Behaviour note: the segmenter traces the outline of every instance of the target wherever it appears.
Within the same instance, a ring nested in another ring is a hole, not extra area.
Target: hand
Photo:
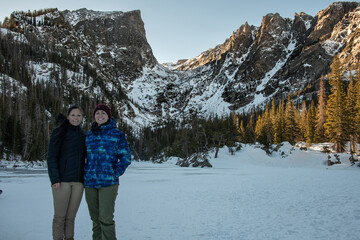
[[[51,186],[56,189],[60,188],[60,183],[56,183]]]

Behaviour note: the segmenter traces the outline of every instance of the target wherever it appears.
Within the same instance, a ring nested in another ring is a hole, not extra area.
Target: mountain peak
[[[64,85],[65,95],[76,89],[76,95],[105,100],[112,103],[121,113],[121,118],[131,126],[140,126],[158,124],[171,118],[184,118],[194,113],[205,116],[228,114],[232,111],[241,112],[264,106],[273,99],[281,98],[291,92],[295,92],[299,102],[316,94],[319,79],[329,73],[333,56],[340,53],[342,64],[348,69],[357,69],[360,49],[359,40],[359,3],[334,3],[313,17],[302,12],[294,15],[294,19],[283,18],[277,13],[271,13],[264,16],[260,27],[250,25],[246,22],[233,32],[223,43],[205,51],[194,58],[180,60],[176,63],[160,65],[153,55],[151,48],[146,39],[144,24],[139,10],[128,12],[103,12],[84,9],[60,11],[56,10],[44,12],[41,17],[21,18],[14,19],[22,26],[20,30],[7,25],[8,31],[17,31],[13,38],[21,36],[29,40],[27,44],[32,47],[37,46],[36,57],[28,56],[21,62],[27,65],[35,79],[48,79],[50,75],[58,76],[61,68],[65,79],[71,79]],[[43,76],[44,69],[52,73]]]

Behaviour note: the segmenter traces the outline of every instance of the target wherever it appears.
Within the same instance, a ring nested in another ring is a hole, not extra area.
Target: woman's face
[[[100,126],[102,124],[106,123],[109,119],[109,118],[106,112],[102,110],[97,110],[99,111],[96,111],[94,116],[96,123]]]
[[[69,121],[71,125],[75,126],[79,126],[81,124],[83,117],[83,116],[80,110],[78,109],[75,109],[71,110],[71,111],[67,117],[67,118]]]

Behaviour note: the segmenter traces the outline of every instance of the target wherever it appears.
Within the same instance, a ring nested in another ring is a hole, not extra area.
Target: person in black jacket
[[[75,218],[82,199],[84,188],[84,168],[86,155],[85,138],[85,133],[80,126],[83,118],[82,110],[78,106],[73,106],[68,109],[66,117],[60,113],[57,119],[57,127],[52,131],[48,148],[47,160],[48,168],[48,172],[52,188],[54,208],[54,215],[52,227],[53,240],[74,239],[74,228]]]

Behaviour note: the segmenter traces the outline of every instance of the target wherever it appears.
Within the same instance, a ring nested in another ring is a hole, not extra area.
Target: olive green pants
[[[107,187],[97,188],[85,188],[85,196],[87,203],[89,211],[90,216],[93,224],[93,231],[92,240],[116,240],[115,224],[114,217],[115,206],[115,202],[118,192],[118,184]]]
[[[74,232],[75,218],[82,199],[83,193],[84,188],[83,183],[77,182],[60,182],[60,188],[52,188],[54,208],[54,216],[52,226],[53,240],[74,239]]]

